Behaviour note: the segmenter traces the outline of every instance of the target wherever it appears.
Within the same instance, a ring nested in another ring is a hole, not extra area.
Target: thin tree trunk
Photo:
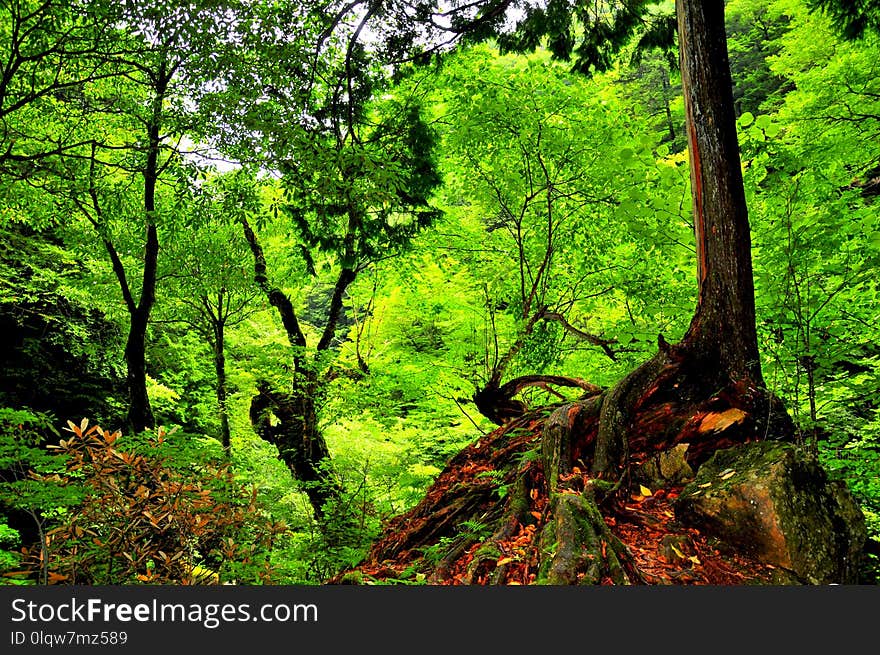
[[[125,349],[125,357],[127,368],[127,384],[129,395],[129,405],[127,419],[129,426],[136,432],[155,427],[155,421],[151,407],[147,389],[146,359],[145,348],[146,332],[148,319],[146,313],[138,309],[130,315],[129,331]]]
[[[156,187],[159,175],[159,156],[161,145],[160,127],[168,79],[164,64],[160,71],[153,101],[152,114],[147,129],[148,142],[147,159],[143,170],[144,184],[144,219],[146,226],[146,238],[144,247],[143,272],[140,297],[136,308],[131,313],[130,329],[125,352],[130,401],[128,419],[129,426],[136,431],[155,427],[155,421],[147,391],[146,378],[146,334],[151,312],[156,300],[156,291],[159,245],[156,221]]]
[[[231,435],[227,402],[227,384],[225,364],[225,337],[223,324],[220,322],[214,325],[214,360],[216,379],[216,392],[221,432],[221,443],[227,458],[231,455]]]
[[[672,116],[670,101],[670,86],[668,78],[669,73],[667,71],[665,66],[661,73],[662,89],[662,94],[664,105],[665,114],[670,141],[674,141],[676,137],[675,126]]]

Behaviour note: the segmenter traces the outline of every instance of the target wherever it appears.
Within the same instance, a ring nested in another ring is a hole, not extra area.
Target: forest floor
[[[541,532],[548,519],[550,500],[540,458],[527,455],[540,450],[546,410],[499,428],[477,441],[451,460],[419,504],[406,513],[392,519],[368,556],[359,566],[329,581],[372,584],[419,583],[442,585],[473,584],[529,585],[539,578]],[[652,491],[636,484],[636,492],[610,510],[603,507],[603,517],[612,534],[622,542],[645,585],[774,585],[774,567],[751,559],[676,521],[673,502],[683,488],[682,484]],[[528,500],[526,520],[513,520],[491,538],[493,561],[486,562],[487,533],[477,537],[461,527],[474,517],[499,517],[497,488],[513,481],[506,469],[516,460],[516,476],[523,476]],[[591,477],[581,468],[574,467],[571,474],[560,478],[558,493],[580,494]],[[601,584],[614,584],[610,578],[604,578]]]

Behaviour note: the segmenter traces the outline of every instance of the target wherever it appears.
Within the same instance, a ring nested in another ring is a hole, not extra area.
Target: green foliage
[[[34,230],[19,222],[0,222],[0,329],[8,341],[0,354],[0,404],[12,407],[29,407],[36,410],[62,412],[88,410],[99,416],[111,419],[119,415],[119,396],[123,395],[118,326],[101,313],[100,307],[89,294],[88,257],[79,256],[60,242],[57,231],[50,228]]]
[[[16,547],[20,542],[20,535],[18,531],[4,523],[0,520],[0,571],[11,571],[16,569],[20,560],[20,552],[16,552]],[[0,585],[9,584],[15,584],[15,581],[9,581],[5,578],[0,578]]]
[[[784,29],[768,32],[776,36],[762,45],[768,72],[778,81],[776,95],[755,111],[745,112],[738,118],[746,184],[753,230],[757,302],[766,380],[787,404],[800,429],[801,438],[811,443],[830,472],[848,484],[869,520],[869,537],[877,541],[878,476],[876,399],[880,384],[877,374],[876,313],[878,250],[876,240],[877,208],[871,185],[878,154],[874,137],[877,133],[877,36],[866,34],[862,41],[848,42],[838,38],[830,21],[820,13],[810,13],[802,2],[782,0],[761,7],[742,1],[730,5],[748,21],[749,13]]]
[[[846,38],[851,39],[861,38],[870,31],[880,31],[880,3],[876,0],[860,0],[856,1],[834,0],[807,0],[808,6],[824,13],[830,18]]]
[[[511,32],[501,34],[496,38],[503,52],[530,52],[543,45],[557,58],[574,61],[574,69],[582,73],[603,72],[612,68],[617,54],[638,35],[645,48],[670,47],[673,40],[674,26],[652,10],[659,4],[659,0],[640,0],[622,3],[565,2],[560,0],[552,0],[545,5],[530,6]]]
[[[426,34],[414,24],[432,13],[433,5],[406,16],[391,3],[370,3],[369,40],[353,32],[347,16],[306,2],[63,2],[7,2],[0,10],[0,45],[13,44],[12,20],[25,18],[18,45],[0,65],[0,195],[0,331],[9,339],[0,357],[0,565],[11,582],[165,582],[320,583],[361,559],[386,519],[414,506],[457,451],[494,427],[474,410],[471,395],[494,374],[567,374],[610,386],[656,350],[658,332],[672,344],[683,334],[696,302],[688,160],[669,2],[533,2],[506,28],[503,13],[476,18],[480,3],[453,2],[452,21],[472,41],[429,66],[403,64]],[[872,540],[880,542],[880,358],[878,321],[880,150],[880,41],[877,3],[822,0],[727,1],[728,42],[750,219],[764,376],[832,476],[845,481],[863,507]],[[341,491],[319,523],[275,447],[255,435],[247,413],[259,379],[282,391],[307,374],[316,377],[311,393]],[[125,335],[140,294],[149,292],[145,246],[153,225],[159,240],[155,296],[145,340],[147,392],[159,423],[181,425],[177,433],[124,435],[74,425],[60,450],[53,416],[93,416],[103,425],[116,425],[124,411]],[[254,258],[240,224],[252,220],[264,250],[269,279],[290,299],[308,348],[291,348],[287,327],[254,280]],[[425,552],[435,562],[465,540],[485,536],[480,525],[468,524]],[[535,388],[523,397],[533,407],[561,400]],[[148,170],[157,172],[153,211],[146,208]],[[184,493],[170,521],[167,512],[173,485]],[[229,454],[220,448],[224,411],[231,433]],[[502,498],[509,491],[499,473],[487,473]],[[425,582],[414,569],[401,575],[405,583]],[[610,352],[575,335],[606,339]],[[496,35],[495,48],[474,43]]]

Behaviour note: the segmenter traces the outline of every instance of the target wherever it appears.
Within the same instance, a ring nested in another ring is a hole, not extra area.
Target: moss
[[[535,521],[529,512],[530,508],[529,497],[529,493],[525,474],[520,474],[514,482],[509,501],[508,508],[509,513],[516,517],[520,523],[525,524]]]
[[[792,444],[778,441],[765,441],[745,444],[716,452],[700,469],[695,480],[684,489],[676,504],[676,513],[680,520],[720,538],[765,562],[788,569],[807,583],[852,582],[863,543],[860,514],[850,495],[829,483],[828,476],[812,454]]]
[[[481,545],[474,553],[474,560],[498,560],[501,556],[501,552],[497,546],[497,545],[491,542],[488,542]]]
[[[590,585],[600,584],[606,576],[620,584],[626,584],[628,580],[617,554],[625,551],[609,531],[595,503],[588,497],[565,494],[554,499],[551,511],[552,520],[548,522],[540,537],[539,568],[537,579],[538,584],[567,585],[573,584]]]
[[[351,585],[359,585],[363,584],[363,574],[359,571],[351,571],[344,574],[340,580],[340,584]]]

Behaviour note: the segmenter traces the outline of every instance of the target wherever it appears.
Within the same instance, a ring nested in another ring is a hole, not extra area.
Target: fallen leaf
[[[732,470],[720,476],[722,480],[726,480],[732,477],[735,473],[736,472]]]
[[[698,428],[699,433],[711,432],[720,432],[733,425],[741,423],[748,415],[744,412],[736,408],[732,408],[723,412],[707,414],[702,420]]]
[[[698,485],[700,488],[706,488],[710,486],[711,486],[711,482],[708,482]]]
[[[650,489],[643,485],[640,485],[640,492],[643,496],[648,497],[649,497],[653,495],[653,493]]]
[[[499,567],[504,565],[515,561],[515,558],[511,557],[503,557],[496,562],[496,566]]]

